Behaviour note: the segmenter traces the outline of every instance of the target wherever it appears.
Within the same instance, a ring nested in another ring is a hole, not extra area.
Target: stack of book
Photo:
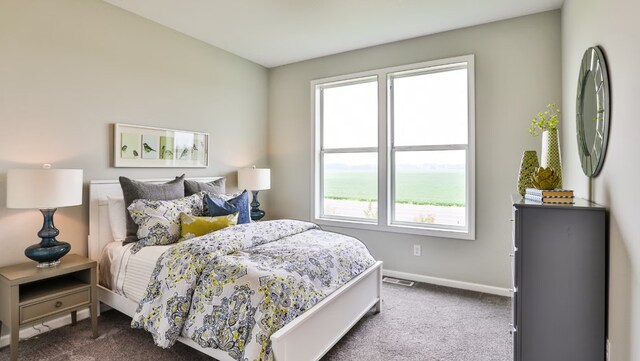
[[[556,189],[552,190],[541,190],[533,188],[527,188],[525,195],[525,200],[537,202],[547,204],[574,204],[574,197],[573,190]]]

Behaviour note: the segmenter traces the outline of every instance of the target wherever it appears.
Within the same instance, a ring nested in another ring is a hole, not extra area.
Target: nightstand
[[[93,337],[97,338],[97,313],[98,309],[96,281],[97,277],[96,269],[97,263],[84,257],[73,254],[62,257],[60,265],[49,268],[37,268],[35,262],[31,262],[0,268],[0,330],[3,323],[9,325],[10,331],[10,341],[11,361],[17,360],[20,327],[33,325],[71,312],[73,326],[77,321],[77,311],[84,308],[90,308]]]

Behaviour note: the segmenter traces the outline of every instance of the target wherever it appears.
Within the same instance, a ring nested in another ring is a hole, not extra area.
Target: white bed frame
[[[307,361],[318,360],[327,352],[372,308],[377,314],[381,309],[382,262],[379,261],[271,336],[272,347],[276,361]],[[101,253],[104,247],[113,240],[109,223],[107,197],[122,197],[121,187],[117,180],[110,181],[90,181],[90,225],[88,243],[88,252],[91,259],[99,262]],[[99,301],[131,317],[137,308],[137,303],[99,285],[98,290]],[[190,339],[181,336],[178,340],[187,345],[221,361],[233,361],[226,352],[217,349],[203,348]],[[193,180],[207,182],[220,177],[207,177],[205,178],[189,178]],[[164,183],[172,179],[150,179],[145,181],[153,183]]]

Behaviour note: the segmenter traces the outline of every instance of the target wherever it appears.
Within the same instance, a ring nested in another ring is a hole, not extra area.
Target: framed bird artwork
[[[209,155],[209,133],[170,129],[135,125],[114,123],[114,167],[171,167],[175,168],[208,167]]]

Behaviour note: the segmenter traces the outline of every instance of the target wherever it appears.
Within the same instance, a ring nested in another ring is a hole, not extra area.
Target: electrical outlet
[[[611,348],[609,339],[607,337],[606,344],[606,361],[610,361],[610,348]]]
[[[419,245],[414,245],[413,248],[413,255],[416,256],[421,256],[421,246]]]

